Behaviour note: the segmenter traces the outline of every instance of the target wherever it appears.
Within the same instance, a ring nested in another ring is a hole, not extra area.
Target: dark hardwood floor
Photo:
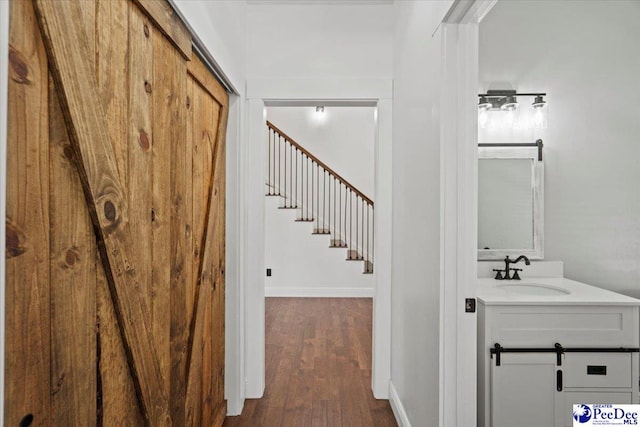
[[[397,425],[388,401],[374,399],[371,388],[372,299],[317,298],[266,298],[266,389],[263,399],[246,400],[242,416],[226,418],[224,426],[294,426],[298,427],[369,426],[381,427]]]

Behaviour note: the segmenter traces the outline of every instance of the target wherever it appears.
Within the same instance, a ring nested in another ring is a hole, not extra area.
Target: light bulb
[[[507,109],[507,112],[505,118],[505,127],[509,129],[513,129],[515,120],[515,108],[511,109]]]
[[[534,126],[537,128],[543,128],[544,126],[544,112],[542,108],[536,108],[534,114]]]
[[[317,106],[315,110],[315,114],[313,114],[313,119],[316,124],[320,125],[324,123],[326,119],[326,115],[325,108],[324,106]]]
[[[480,127],[480,128],[484,129],[487,127],[488,121],[488,111],[485,109],[480,109],[479,112],[478,119],[478,123]]]

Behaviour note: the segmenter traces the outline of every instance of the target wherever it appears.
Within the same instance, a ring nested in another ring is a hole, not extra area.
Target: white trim
[[[8,61],[2,60],[0,68],[0,217],[3,221],[0,225],[0,266],[0,377],[0,420],[4,420],[4,388],[5,334],[5,242],[6,196],[6,183],[7,139],[7,116],[8,94]],[[5,1],[0,1],[0,58],[8,58],[9,52],[9,2]]]
[[[265,297],[285,297],[308,298],[373,298],[374,294],[374,288],[332,287],[298,287],[294,288],[290,287],[265,287]]]
[[[411,427],[411,424],[409,420],[408,416],[400,398],[392,382],[389,380],[389,400],[394,416],[399,427]]]
[[[477,425],[477,382],[476,315],[464,312],[464,298],[476,297],[477,279],[477,119],[478,51],[478,24],[480,16],[485,15],[493,0],[479,0],[470,5],[468,1],[456,0],[447,16],[449,20],[441,24],[442,40],[441,143],[441,211],[440,364],[439,423],[441,427],[462,425],[472,427]]]
[[[244,219],[246,233],[242,239],[243,265],[246,271],[246,336],[245,340],[246,398],[260,398],[264,392],[265,378],[264,294],[265,290],[264,223],[264,151],[267,144],[262,141],[266,136],[264,118],[260,113],[264,108],[265,103],[307,100],[308,101],[330,100],[343,103],[374,100],[378,108],[379,124],[377,146],[391,147],[392,97],[392,79],[260,79],[247,81],[248,121],[249,136],[244,152],[244,172],[241,176],[245,193],[241,214]],[[373,342],[372,389],[376,398],[386,398],[390,371],[390,307],[391,265],[390,260],[382,261],[380,256],[384,248],[391,249],[391,230],[375,225],[382,235],[375,237],[375,288],[373,322]],[[376,201],[375,224],[391,224],[391,198],[390,193]],[[388,180],[389,176],[380,176],[381,171],[390,171],[392,159],[390,151],[388,155],[380,156],[375,167],[376,181]]]
[[[243,262],[245,290],[245,369],[246,393],[245,398],[255,399],[263,397],[265,385],[265,256],[264,252],[265,242],[264,186],[264,159],[266,155],[265,109],[263,100],[252,99],[247,102],[247,113],[248,137],[242,151],[243,161],[243,171],[241,175],[243,192],[243,200],[240,214],[244,221],[245,231],[242,241]]]
[[[372,389],[375,399],[388,399],[388,385],[391,375],[391,282],[392,260],[392,208],[393,204],[392,183],[393,179],[392,168],[392,101],[385,99],[378,102],[376,117],[377,122],[375,152],[375,191],[374,246],[373,250],[376,287],[373,308],[373,348],[382,350],[372,351]],[[375,221],[376,218],[384,220]]]
[[[325,100],[327,99],[321,101],[323,107],[376,107],[378,103],[374,100]],[[302,99],[298,100],[265,100],[265,105],[268,107],[313,107],[318,106],[318,100],[313,100]]]
[[[346,79],[311,79],[301,78],[279,79],[266,79],[251,79],[247,81],[246,91],[248,99],[277,100],[333,100],[348,101],[388,99],[392,98],[392,79],[365,78],[361,79],[350,78]]]
[[[242,222],[239,215],[241,198],[240,184],[240,151],[244,128],[241,121],[244,99],[231,94],[229,101],[229,114],[227,130],[226,161],[226,221],[225,300],[225,397],[227,401],[227,415],[240,415],[244,404],[244,319],[242,314],[244,310],[244,283],[242,279],[241,262],[242,258],[241,249]]]

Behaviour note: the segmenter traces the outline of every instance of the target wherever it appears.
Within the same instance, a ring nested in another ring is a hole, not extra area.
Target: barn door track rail
[[[562,355],[566,353],[633,353],[640,352],[640,348],[616,347],[608,347],[604,348],[592,347],[564,347],[559,343],[555,343],[554,347],[520,348],[508,348],[502,347],[499,343],[495,343],[493,348],[490,348],[490,354],[492,359],[495,354],[496,366],[501,366],[501,355],[504,353],[555,353],[557,358],[556,363],[557,366],[562,366]]]

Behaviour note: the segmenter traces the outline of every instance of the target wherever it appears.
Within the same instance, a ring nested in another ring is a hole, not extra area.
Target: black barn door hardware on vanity
[[[570,347],[563,347],[561,344],[557,343],[553,347],[541,348],[508,348],[502,347],[499,343],[495,343],[493,348],[490,348],[490,354],[492,359],[495,354],[496,366],[501,366],[501,355],[505,353],[556,353],[557,357],[556,364],[561,367],[562,363],[562,354],[567,353],[635,353],[640,352],[640,348],[629,348],[625,347],[607,348]],[[592,370],[596,371],[599,367],[592,367]]]

